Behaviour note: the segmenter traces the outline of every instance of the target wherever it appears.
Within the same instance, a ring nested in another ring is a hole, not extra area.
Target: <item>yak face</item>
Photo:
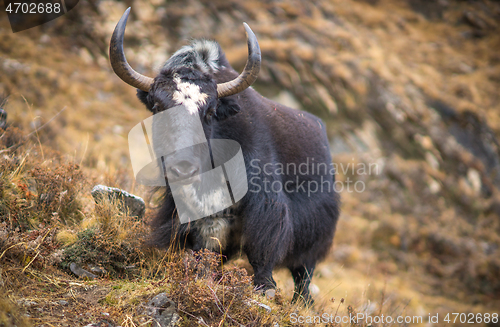
[[[210,137],[218,102],[216,90],[216,84],[209,76],[191,68],[182,67],[162,71],[155,79],[149,92],[138,90],[138,96],[145,104],[148,109],[154,113],[152,131],[153,147],[157,157],[163,157],[164,172],[169,182],[180,182],[193,183],[201,173],[210,168],[207,141]]]
[[[138,97],[154,115],[153,120],[153,139],[158,157],[162,156],[166,144],[169,150],[164,162],[166,175],[169,181],[180,182],[194,182],[199,174],[211,169],[210,158],[207,142],[211,137],[213,125],[239,112],[240,108],[236,101],[229,98],[219,98],[217,92],[217,83],[213,78],[213,73],[219,69],[219,53],[220,49],[217,43],[209,41],[196,41],[190,46],[184,47],[172,56],[167,62],[160,73],[155,79],[148,92],[138,90]]]

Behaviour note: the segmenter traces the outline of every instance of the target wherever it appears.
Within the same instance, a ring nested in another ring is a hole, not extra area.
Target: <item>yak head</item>
[[[125,12],[116,26],[110,42],[110,59],[113,70],[123,81],[138,89],[138,97],[154,115],[153,126],[153,140],[155,152],[168,152],[167,158],[164,168],[169,181],[189,180],[210,168],[206,163],[210,157],[207,153],[212,131],[215,124],[237,113],[241,108],[232,96],[248,88],[257,78],[260,68],[261,57],[260,50],[256,37],[249,27],[245,24],[249,54],[245,68],[239,76],[230,68],[218,43],[206,40],[194,41],[191,45],[181,48],[168,60],[155,78],[145,76],[137,72],[128,64],[123,51],[123,40],[127,19],[131,8]],[[223,82],[217,83],[216,78]]]

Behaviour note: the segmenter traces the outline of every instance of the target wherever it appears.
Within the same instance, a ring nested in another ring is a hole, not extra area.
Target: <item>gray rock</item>
[[[26,307],[34,307],[38,305],[38,303],[37,302],[24,299],[20,300],[19,300],[16,302],[20,305],[22,305]]]
[[[179,316],[176,311],[174,302],[168,298],[166,293],[160,293],[150,300],[147,304],[143,314],[148,316],[152,318],[153,322],[152,327],[166,327],[175,326],[176,322],[179,320]]]
[[[257,303],[258,306],[264,309],[268,312],[271,312],[272,311],[271,307],[262,303]]]
[[[7,112],[1,108],[0,109],[0,129],[4,129],[7,125]]]
[[[77,264],[73,262],[73,263],[70,264],[70,270],[76,275],[81,278],[94,279],[98,277],[98,276],[89,272],[81,267]]]
[[[273,289],[269,289],[265,291],[265,295],[268,300],[274,300],[276,293],[277,292]]]
[[[106,320],[102,320],[96,323],[92,323],[84,326],[85,327],[113,327],[117,326],[115,325],[110,322]]]
[[[248,306],[249,305],[256,305],[262,308],[268,312],[270,312],[272,311],[271,307],[267,305],[252,299],[250,299],[246,302]]]
[[[58,303],[63,306],[66,306],[70,303],[67,301],[63,300],[59,300]]]
[[[100,202],[104,198],[111,200],[116,200],[120,201],[122,205],[122,209],[127,211],[132,216],[136,216],[139,218],[143,218],[145,213],[145,203],[143,199],[118,188],[115,188],[102,185],[97,185],[92,189],[91,193],[96,203]]]
[[[309,287],[309,290],[312,295],[319,295],[320,291],[320,288],[315,284],[311,283]]]
[[[98,266],[92,265],[88,265],[88,267],[92,273],[93,273],[97,275],[101,275],[101,276],[106,274],[108,272],[103,268]]]

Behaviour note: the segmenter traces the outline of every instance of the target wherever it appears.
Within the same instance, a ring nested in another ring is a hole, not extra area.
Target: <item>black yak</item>
[[[339,197],[334,188],[334,173],[325,127],[320,119],[309,113],[289,108],[265,98],[249,86],[256,80],[260,69],[261,57],[259,45],[253,31],[245,24],[249,54],[244,70],[240,75],[232,68],[219,44],[215,41],[197,40],[175,52],[167,61],[154,79],[133,70],[126,60],[123,49],[123,38],[130,7],[117,24],[110,43],[110,61],[115,72],[123,81],[136,88],[138,97],[154,115],[181,105],[200,120],[204,135],[208,141],[218,139],[233,140],[239,143],[243,154],[249,190],[243,198],[226,209],[204,218],[181,224],[169,184],[165,188],[165,196],[154,221],[152,238],[156,246],[175,249],[186,248],[197,250],[205,248],[222,253],[227,259],[244,251],[254,271],[254,284],[264,290],[277,287],[271,273],[275,267],[286,267],[291,271],[295,285],[294,301],[301,297],[310,302],[309,286],[312,274],[317,262],[325,257],[331,246],[339,214]],[[169,183],[191,178],[193,185],[200,181],[194,178],[202,173],[204,164],[194,149],[173,155],[163,169]],[[194,127],[189,124],[174,120],[168,127],[155,126],[154,143],[182,142],[181,134]],[[201,202],[195,186],[192,190],[193,200]],[[208,197],[208,201],[218,201],[217,197]]]

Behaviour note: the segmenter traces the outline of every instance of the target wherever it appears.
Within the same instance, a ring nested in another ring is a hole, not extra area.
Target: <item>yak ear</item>
[[[137,90],[137,94],[136,94],[139,100],[143,103],[144,103],[148,110],[152,111],[153,106],[148,99],[148,97],[149,93],[145,91],[138,89]]]
[[[223,120],[232,116],[239,112],[241,108],[240,107],[238,103],[234,98],[230,97],[226,97],[224,98],[220,98],[219,100],[219,104],[216,113],[216,119],[219,121]]]

